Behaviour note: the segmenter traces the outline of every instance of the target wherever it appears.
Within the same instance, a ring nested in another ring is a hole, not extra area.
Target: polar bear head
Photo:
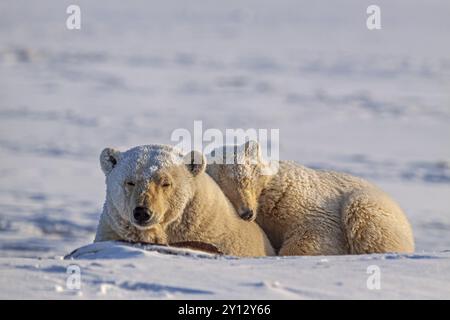
[[[207,155],[208,163],[206,171],[217,183],[233,205],[241,218],[252,221],[256,218],[256,214],[258,207],[258,198],[271,177],[266,173],[270,166],[262,157],[260,147],[258,143],[254,141],[249,141],[244,144],[237,146],[225,146],[214,149],[211,153]]]
[[[107,205],[113,208],[119,219],[134,226],[140,230],[146,230],[158,224],[163,225],[169,224],[175,220],[182,214],[185,207],[192,197],[192,180],[205,171],[207,161],[201,153],[193,151],[185,156],[178,150],[171,146],[163,145],[144,145],[122,152],[112,148],[107,148],[103,150],[100,156],[101,167],[106,177],[107,194],[106,199]]]

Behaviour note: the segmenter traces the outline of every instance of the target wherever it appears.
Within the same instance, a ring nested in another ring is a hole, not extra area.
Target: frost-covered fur
[[[265,234],[256,223],[243,221],[239,217],[231,204],[217,185],[205,172],[206,160],[201,153],[193,152],[185,156],[173,147],[162,145],[148,145],[133,148],[123,153],[107,147],[101,154],[100,159],[101,166],[106,176],[106,199],[95,241],[115,240],[120,239],[136,242],[167,243],[186,241],[199,241],[215,245],[220,251],[226,254],[240,256],[262,256],[275,254]],[[134,218],[133,211],[137,207],[146,207],[151,217],[149,222],[142,225]],[[191,159],[197,159],[193,164]]]
[[[310,169],[292,162],[280,161],[278,171],[272,175],[261,174],[268,166],[261,156],[259,145],[251,141],[234,149],[234,157],[241,160],[235,164],[209,163],[206,170],[223,190],[241,216],[251,220],[255,218],[258,223],[265,231],[279,255],[326,255],[395,252],[414,252],[414,242],[410,224],[401,209],[387,194],[368,182],[356,177],[341,173]],[[230,151],[227,147],[215,149],[207,159],[220,157]]]

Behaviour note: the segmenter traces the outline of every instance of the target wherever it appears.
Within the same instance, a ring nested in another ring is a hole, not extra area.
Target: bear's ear
[[[243,146],[245,157],[254,160],[260,160],[261,158],[261,152],[259,143],[253,140],[248,140]]]
[[[193,150],[185,155],[184,158],[184,163],[189,171],[191,172],[193,176],[196,176],[206,170],[206,164],[207,162],[205,157],[201,152]]]
[[[115,149],[111,148],[106,148],[101,152],[100,157],[100,162],[101,168],[105,175],[108,175],[116,165],[120,159],[121,153],[121,152]]]

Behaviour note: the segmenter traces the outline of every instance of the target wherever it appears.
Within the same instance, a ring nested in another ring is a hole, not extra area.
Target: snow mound
[[[99,242],[80,247],[64,257],[64,259],[125,259],[147,255],[156,253],[161,254],[179,255],[200,258],[215,258],[219,256],[219,252],[214,246],[201,243],[191,242],[173,244],[172,246],[168,246],[140,243],[132,243],[121,241],[106,241],[104,242]]]

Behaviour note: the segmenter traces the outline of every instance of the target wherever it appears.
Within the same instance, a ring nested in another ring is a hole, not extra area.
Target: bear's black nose
[[[142,225],[146,223],[150,220],[151,214],[150,216],[150,211],[148,208],[141,206],[137,206],[133,211],[133,216],[135,220],[138,224],[142,224]]]
[[[245,211],[240,215],[242,219],[249,221],[250,220],[254,217],[254,213],[252,209],[251,211],[250,209]]]

